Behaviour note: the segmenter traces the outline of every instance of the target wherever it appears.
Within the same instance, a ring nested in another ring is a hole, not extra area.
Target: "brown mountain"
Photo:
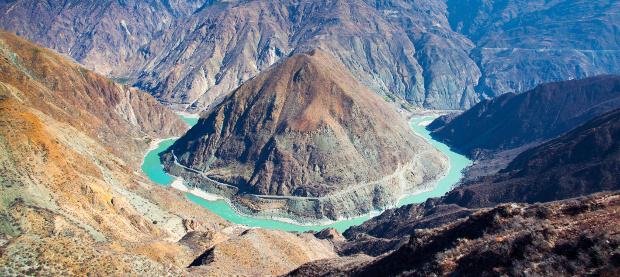
[[[66,60],[55,53],[4,31],[0,31],[0,136],[0,260],[2,276],[29,275],[135,274],[147,272],[154,274],[174,273],[192,260],[191,252],[173,243],[194,227],[199,230],[218,230],[228,223],[206,210],[194,204],[182,195],[150,182],[140,171],[140,161],[153,139],[180,135],[189,128],[179,117],[161,105],[150,95],[115,83]]]
[[[336,256],[332,244],[308,234],[293,234],[278,230],[251,229],[233,225],[193,202],[177,191],[151,182],[140,170],[140,164],[151,140],[182,135],[188,128],[187,124],[148,94],[113,82],[66,60],[55,53],[4,31],[0,31],[0,143],[0,255],[0,276],[39,275],[47,276],[118,275],[178,276],[215,274],[228,275],[244,273],[256,275],[281,274],[311,260]],[[200,255],[213,247],[209,262],[187,269]]]
[[[233,192],[275,196],[292,196],[284,207],[281,200],[271,197],[272,201],[245,194],[258,207],[251,205],[252,213],[271,213],[268,207],[282,209],[292,217],[326,218],[335,219],[345,214],[350,216],[391,205],[405,192],[434,179],[446,169],[447,162],[444,156],[411,131],[401,117],[388,106],[386,102],[355,79],[344,67],[328,54],[318,49],[305,54],[295,55],[272,69],[243,85],[226,98],[222,103],[201,118],[199,123],[173,145],[163,159],[175,174],[181,174],[203,184],[210,190],[225,189],[220,185],[208,185],[211,181],[174,164],[173,152],[181,165],[204,173],[212,179],[234,186]],[[294,200],[303,203],[293,205]],[[261,207],[263,201],[270,202]]]

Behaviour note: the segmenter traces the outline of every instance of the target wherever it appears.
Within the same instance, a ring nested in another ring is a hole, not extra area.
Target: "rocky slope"
[[[220,102],[226,94],[244,82],[291,55],[318,48],[328,52],[339,60],[365,85],[380,94],[401,98],[416,104],[437,108],[468,107],[479,100],[473,91],[481,72],[468,56],[473,46],[466,38],[450,30],[444,3],[428,0],[419,5],[400,0],[393,5],[366,2],[358,0],[322,1],[259,1],[226,1],[206,8],[190,17],[175,30],[162,35],[143,47],[138,55],[113,74],[137,79],[136,85],[179,108],[197,112]]]
[[[53,119],[78,127],[85,133],[127,160],[139,163],[149,141],[155,138],[178,136],[184,133],[189,127],[177,116],[159,104],[154,98],[135,89],[115,83],[83,68],[74,65],[55,54],[3,32],[4,42],[1,49],[2,53],[6,58],[3,62],[3,74],[4,90],[26,105],[33,106]],[[11,48],[10,43],[16,43]]]
[[[315,260],[338,257],[331,241],[319,239],[308,233],[297,234],[276,230],[253,228],[245,230],[238,236],[222,242],[208,249],[194,260],[190,265],[189,272],[201,276],[221,275],[226,276],[237,276],[241,275],[252,276],[258,276],[282,274],[294,269],[307,262]]]
[[[620,49],[614,33],[620,23],[618,2],[610,1],[523,1],[519,0],[501,1],[491,0],[469,1],[410,1],[406,0],[376,1],[363,0],[311,1],[284,0],[220,1],[213,5],[206,0],[153,1],[125,1],[101,0],[96,2],[72,1],[6,1],[0,4],[0,26],[13,32],[69,55],[95,71],[129,81],[178,109],[199,112],[214,106],[239,85],[291,55],[319,48],[339,59],[362,83],[381,95],[403,103],[402,108],[411,109],[411,105],[445,109],[466,109],[482,99],[510,92],[522,92],[542,83],[611,73],[618,74]]]
[[[54,0],[50,1],[12,0],[0,2],[0,27],[11,32],[69,56],[90,69],[102,74],[107,75],[134,55],[141,46],[148,43],[160,32],[176,25],[176,20],[191,14],[200,8],[213,2],[208,0],[186,0],[142,1],[138,0],[122,1],[110,0],[84,1],[74,0],[68,1]]]
[[[414,231],[406,244],[394,252],[373,259],[365,256],[344,257],[333,259],[327,259],[308,263],[285,276],[451,276],[532,275],[577,276],[585,275],[614,276],[620,273],[618,269],[620,265],[620,232],[617,214],[620,209],[620,195],[616,194],[603,194],[566,202],[530,205],[526,204],[503,204],[491,209],[483,209],[466,218],[445,226],[432,229],[419,229]]]
[[[210,191],[230,197],[239,204],[238,208],[262,216],[274,214],[296,219],[321,220],[352,216],[392,205],[404,194],[436,179],[447,167],[446,158],[421,138],[415,135],[398,114],[389,107],[384,100],[358,82],[347,70],[326,52],[314,50],[306,54],[296,55],[237,89],[219,105],[201,118],[197,125],[175,143],[162,157],[166,168],[175,174],[179,174]],[[203,172],[209,179],[195,172]]]
[[[126,88],[69,62],[52,52],[4,31],[0,31],[0,153],[0,233],[2,237],[0,249],[0,275],[9,276],[42,274],[63,275],[102,274],[121,275],[146,271],[155,274],[177,274],[184,264],[191,262],[193,256],[186,248],[173,243],[193,228],[218,230],[225,221],[206,210],[192,203],[184,196],[151,183],[139,170],[140,159],[149,147],[148,140],[179,135],[189,128],[186,124],[149,95],[131,88]]]

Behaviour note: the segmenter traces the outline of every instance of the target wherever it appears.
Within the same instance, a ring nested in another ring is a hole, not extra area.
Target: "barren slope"
[[[67,61],[50,51],[6,32],[0,32],[0,171],[0,276],[40,275],[78,276],[87,275],[113,275],[182,276],[212,274],[281,274],[306,262],[335,255],[332,244],[308,234],[299,235],[278,231],[234,226],[200,206],[193,203],[181,192],[152,183],[140,170],[139,164],[152,139],[181,135],[188,127],[180,118],[143,92],[123,87]],[[211,252],[217,261],[186,269],[198,256],[215,246]],[[247,256],[249,244],[257,246]]]
[[[183,0],[149,1],[134,0],[126,1],[103,0],[89,1],[72,0],[68,1],[60,0],[42,1],[20,0],[0,1],[0,26],[4,29],[71,57],[88,68],[106,76],[136,53],[141,46],[150,42],[158,33],[175,25],[177,20],[192,13],[210,2],[206,0]]]
[[[386,105],[385,101],[357,81],[347,70],[328,54],[319,50],[314,50],[309,53],[294,56],[236,90],[226,100],[204,116],[187,134],[177,141],[163,157],[166,164],[176,173],[191,173],[188,169],[179,170],[173,152],[181,165],[202,172],[213,179],[259,195],[277,196],[307,197],[332,200],[339,205],[352,200],[336,201],[337,197],[354,197],[359,204],[348,204],[350,211],[361,211],[390,205],[406,191],[435,179],[447,167],[445,157],[412,132],[401,117]],[[337,207],[335,211],[310,208],[300,211],[321,218],[326,211],[331,219],[346,211],[345,207]],[[353,193],[362,193],[356,196],[346,196]]]
[[[72,275],[96,273],[118,275],[127,273],[146,272],[157,275],[169,273],[174,274],[192,259],[190,251],[173,243],[193,228],[220,230],[226,221],[195,205],[182,195],[153,184],[139,170],[139,161],[153,139],[181,134],[189,127],[176,115],[159,104],[154,98],[140,91],[125,88],[69,62],[52,52],[4,31],[0,31],[0,173],[0,205],[1,261],[0,275],[37,274]],[[162,263],[171,263],[171,268]]]

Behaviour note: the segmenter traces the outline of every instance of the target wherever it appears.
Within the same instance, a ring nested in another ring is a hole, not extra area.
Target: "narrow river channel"
[[[234,223],[246,225],[252,227],[257,227],[301,232],[310,230],[314,230],[318,231],[324,228],[331,227],[335,228],[342,232],[351,226],[359,225],[373,216],[367,216],[355,219],[340,221],[329,225],[315,226],[299,226],[274,220],[258,219],[242,216],[233,211],[229,205],[224,201],[220,200],[216,201],[209,201],[188,193],[187,196],[196,203],[205,207],[221,217]],[[418,126],[421,122],[432,120],[432,118],[411,119],[410,123],[415,132],[416,132],[431,142],[431,144],[447,155],[449,157],[451,167],[449,172],[446,177],[439,181],[437,188],[431,191],[404,198],[399,202],[398,206],[414,203],[424,202],[427,198],[443,196],[461,177],[461,171],[472,162],[461,155],[450,150],[448,146],[432,139],[429,132],[422,126]],[[142,168],[152,181],[168,187],[176,179],[164,172],[160,162],[158,154],[164,151],[174,143],[177,139],[170,139],[160,143],[158,148],[147,153]],[[192,126],[197,123],[197,119],[181,117]]]

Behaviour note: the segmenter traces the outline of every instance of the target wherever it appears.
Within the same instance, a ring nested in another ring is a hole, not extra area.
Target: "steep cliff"
[[[388,106],[386,102],[356,80],[346,69],[327,53],[316,49],[306,54],[298,54],[243,85],[226,98],[223,102],[201,118],[198,124],[176,142],[162,158],[169,170],[176,174],[193,175],[192,180],[203,179],[202,183],[222,182],[214,185],[204,185],[211,190],[228,190],[255,203],[275,202],[285,214],[291,211],[293,217],[325,219],[336,219],[345,215],[355,215],[391,205],[405,193],[438,177],[447,167],[446,157],[412,132],[401,117]],[[253,203],[252,208],[256,214],[270,206],[263,204],[263,208],[255,208]],[[196,171],[205,173],[205,177],[196,176]]]
[[[88,68],[101,74],[108,75],[115,69],[136,53],[139,47],[148,43],[160,32],[176,25],[176,20],[189,15],[213,1],[205,0],[182,0],[148,1],[132,0],[126,1],[106,0],[88,1],[72,0],[68,1],[60,0],[42,1],[18,0],[0,2],[0,27],[11,32],[71,57]]]

